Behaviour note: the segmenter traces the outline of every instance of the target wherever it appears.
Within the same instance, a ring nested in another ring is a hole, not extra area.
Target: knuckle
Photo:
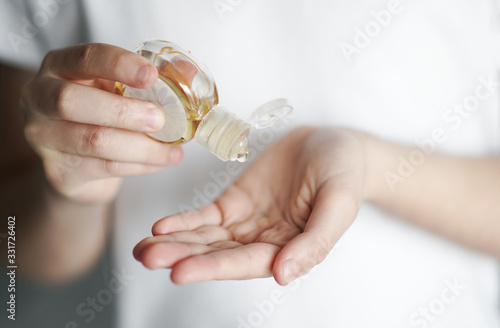
[[[120,163],[116,161],[108,160],[104,160],[104,169],[107,174],[112,176],[121,174],[120,173]]]
[[[120,99],[116,106],[115,115],[114,119],[117,125],[121,126],[125,126],[128,121],[128,119],[130,111],[130,107],[128,101],[125,100],[127,99]]]
[[[325,236],[316,236],[315,239],[315,243],[314,247],[309,248],[307,252],[307,257],[302,260],[300,272],[308,272],[311,268],[320,263],[327,257],[333,247],[333,243],[331,239]]]
[[[84,155],[97,155],[105,153],[108,148],[109,140],[106,131],[104,127],[91,125],[85,128],[81,136],[77,152]]]
[[[54,108],[55,106],[56,115],[60,118],[68,120],[72,119],[73,115],[74,106],[75,100],[75,91],[71,84],[67,83],[63,83],[65,84],[60,85],[58,89],[56,94]]]
[[[129,54],[127,53],[120,53],[116,55],[113,62],[113,66],[112,68],[114,72],[115,72],[119,71],[121,67],[123,67],[129,63]]]
[[[133,60],[134,56],[137,56],[133,53],[128,51],[119,51],[113,53],[113,59],[110,63],[110,70],[115,74],[120,74],[123,70],[131,65],[135,65]]]
[[[99,53],[99,44],[94,43],[90,43],[83,46],[80,51],[79,58],[80,64],[83,70],[86,71],[92,66],[96,57]]]
[[[195,210],[187,212],[181,213],[180,214],[173,217],[173,222],[174,222],[176,226],[182,226],[184,230],[188,230],[190,231],[196,229],[198,226],[198,220],[201,219],[199,212],[199,211]]]
[[[316,262],[312,265],[315,265],[324,260],[329,253],[332,247],[332,243],[330,239],[325,237],[319,237],[316,242],[317,242],[317,247],[313,253],[312,255],[312,259]]]
[[[26,140],[31,143],[34,144],[39,140],[40,140],[41,133],[41,129],[39,125],[32,121],[29,121],[25,124],[24,129],[24,135]]]
[[[64,164],[69,168],[74,169],[78,168],[83,162],[83,158],[79,156],[72,154],[66,153],[68,154],[64,154],[63,161],[64,159]]]

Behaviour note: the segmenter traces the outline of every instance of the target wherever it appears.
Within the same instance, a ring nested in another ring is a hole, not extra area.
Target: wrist
[[[393,150],[390,143],[371,135],[364,133],[359,133],[359,137],[363,146],[365,164],[363,196],[363,200],[376,204],[380,204],[387,193],[390,192],[389,187],[385,179],[385,173],[390,169],[393,164]]]

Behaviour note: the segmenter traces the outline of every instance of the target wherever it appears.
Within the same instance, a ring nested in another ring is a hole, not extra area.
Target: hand
[[[152,230],[154,236],[144,239],[134,249],[134,257],[150,269],[172,268],[171,278],[174,283],[183,284],[211,280],[246,279],[271,276],[281,285],[285,285],[306,272],[325,258],[340,237],[356,217],[364,191],[365,162],[362,135],[353,131],[315,128],[302,128],[292,132],[269,149],[231,186],[213,203],[195,211],[169,216],[156,222]]]
[[[46,57],[37,75],[22,89],[21,104],[26,114],[25,136],[42,160],[47,178],[56,191],[73,200],[85,202],[107,203],[115,196],[121,181],[121,177],[151,173],[180,162],[183,153],[179,146],[170,146],[154,141],[142,132],[157,132],[164,126],[164,115],[154,104],[147,102],[120,96],[113,93],[114,80],[138,88],[147,88],[153,86],[157,78],[157,70],[153,64],[141,56],[114,46],[102,44],[85,44],[50,52]]]

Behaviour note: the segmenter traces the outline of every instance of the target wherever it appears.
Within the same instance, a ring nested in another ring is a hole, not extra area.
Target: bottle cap
[[[216,105],[208,112],[199,125],[195,135],[195,140],[204,147],[208,149],[220,159],[224,161],[238,161],[243,162],[247,160],[248,156],[248,136],[252,127],[259,129],[269,127],[292,112],[293,108],[286,99],[279,98],[265,103],[255,110],[246,121],[241,119],[222,105]]]
[[[248,120],[251,125],[257,129],[267,128],[273,125],[278,121],[282,119],[288,115],[293,111],[293,107],[289,104],[288,100],[283,98],[279,98],[267,102],[258,107],[255,111],[253,111]]]

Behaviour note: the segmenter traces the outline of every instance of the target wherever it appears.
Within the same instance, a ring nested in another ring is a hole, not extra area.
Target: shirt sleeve
[[[80,0],[27,0],[23,1],[13,0],[1,0],[0,5],[0,61],[8,65],[30,70],[37,70],[46,53],[52,49],[66,47],[70,45],[87,41],[88,36],[83,6]]]

